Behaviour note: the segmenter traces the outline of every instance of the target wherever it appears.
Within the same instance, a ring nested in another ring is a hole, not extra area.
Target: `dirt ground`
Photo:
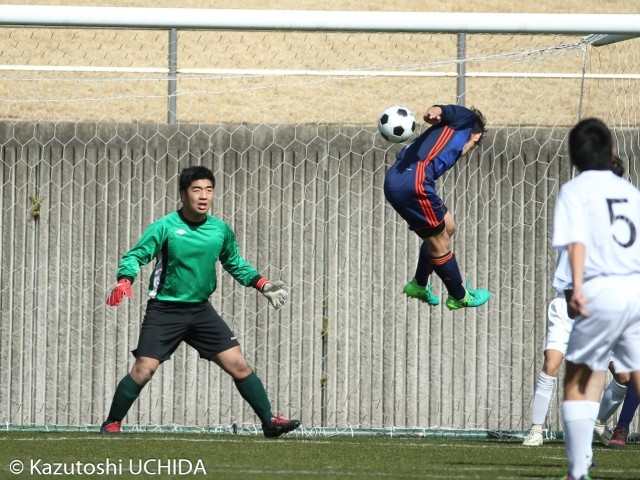
[[[456,35],[448,34],[178,31],[177,119],[185,123],[263,123],[366,124],[374,122],[380,110],[400,102],[418,113],[430,103],[456,101],[457,83]],[[167,118],[167,94],[168,32],[160,30],[25,28],[0,28],[0,45],[5,45],[0,58],[0,102],[6,118],[19,120],[165,122]],[[556,47],[577,42],[581,37],[492,35],[467,35],[465,102],[480,107],[488,118],[519,125],[571,124],[579,110],[596,112],[622,110],[622,122],[638,105],[637,87],[620,81],[594,80],[585,91],[579,77],[585,61],[583,46]],[[524,5],[529,13],[640,13],[640,2],[552,0],[525,3],[502,0],[464,3],[449,1],[406,0],[402,2],[374,0],[345,1],[285,0],[155,1],[107,0],[99,6],[243,9],[374,11],[493,12],[520,13],[513,8]],[[592,73],[635,73],[637,40],[589,54],[587,67]],[[94,1],[24,1],[15,4],[97,6]],[[559,78],[539,78],[549,72]]]
[[[253,9],[302,10],[367,11],[478,12],[523,13],[640,13],[640,2],[622,2],[618,0],[565,0],[561,2],[554,0],[539,0],[535,2],[515,2],[511,0],[491,0],[471,2],[463,2],[448,0],[431,1],[419,0],[404,0],[400,3],[387,0],[254,0],[179,0],[158,0],[154,2],[125,0],[105,0],[99,3],[92,0],[24,0],[4,2],[4,4],[45,5],[140,7],[175,8]]]

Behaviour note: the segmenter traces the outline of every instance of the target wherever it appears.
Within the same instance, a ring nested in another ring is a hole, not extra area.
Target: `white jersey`
[[[552,285],[557,290],[558,294],[564,296],[563,292],[572,289],[572,274],[567,249],[563,248],[558,251],[558,255]]]
[[[596,277],[614,275],[629,275],[640,271],[640,191],[626,180],[609,171],[588,170],[581,173],[561,187],[555,209],[552,245],[559,250],[565,249],[570,243],[581,243],[585,245],[586,251],[584,270],[584,282]]]
[[[583,290],[588,316],[578,315],[572,329],[566,349],[566,359],[575,364],[584,364],[594,371],[606,371],[613,351],[616,373],[640,371],[640,265],[640,239],[638,235],[640,227],[640,192],[627,181],[608,171],[590,171],[582,173],[562,186],[556,203],[552,244],[560,251],[565,250],[570,243],[582,243],[585,247],[584,281]]]

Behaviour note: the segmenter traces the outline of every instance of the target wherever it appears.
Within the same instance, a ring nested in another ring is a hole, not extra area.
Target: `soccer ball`
[[[384,110],[380,116],[378,122],[378,128],[381,135],[386,140],[393,143],[400,143],[405,141],[414,133],[416,125],[414,115],[408,108],[401,106],[393,106]]]

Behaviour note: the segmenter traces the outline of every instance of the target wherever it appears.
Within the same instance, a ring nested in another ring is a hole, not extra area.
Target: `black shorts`
[[[163,362],[169,359],[182,341],[194,348],[199,354],[201,358],[208,358],[213,355],[238,345],[238,341],[229,327],[222,319],[209,302],[193,304],[161,302],[149,299],[141,327],[137,348],[131,352],[136,358],[142,356],[153,358]]]

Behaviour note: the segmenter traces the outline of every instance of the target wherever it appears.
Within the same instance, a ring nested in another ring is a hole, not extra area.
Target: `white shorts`
[[[546,337],[546,343],[545,350],[555,350],[560,352],[564,355],[566,354],[569,337],[573,326],[574,320],[569,317],[567,311],[567,303],[563,295],[556,298],[550,302],[548,309],[548,321]]]
[[[586,308],[589,313],[588,317],[576,316],[567,347],[566,359],[575,364],[584,364],[594,371],[607,371],[609,361],[613,358],[614,366],[617,373],[640,371],[640,275],[597,277],[586,282],[584,286],[584,296],[587,301]]]

